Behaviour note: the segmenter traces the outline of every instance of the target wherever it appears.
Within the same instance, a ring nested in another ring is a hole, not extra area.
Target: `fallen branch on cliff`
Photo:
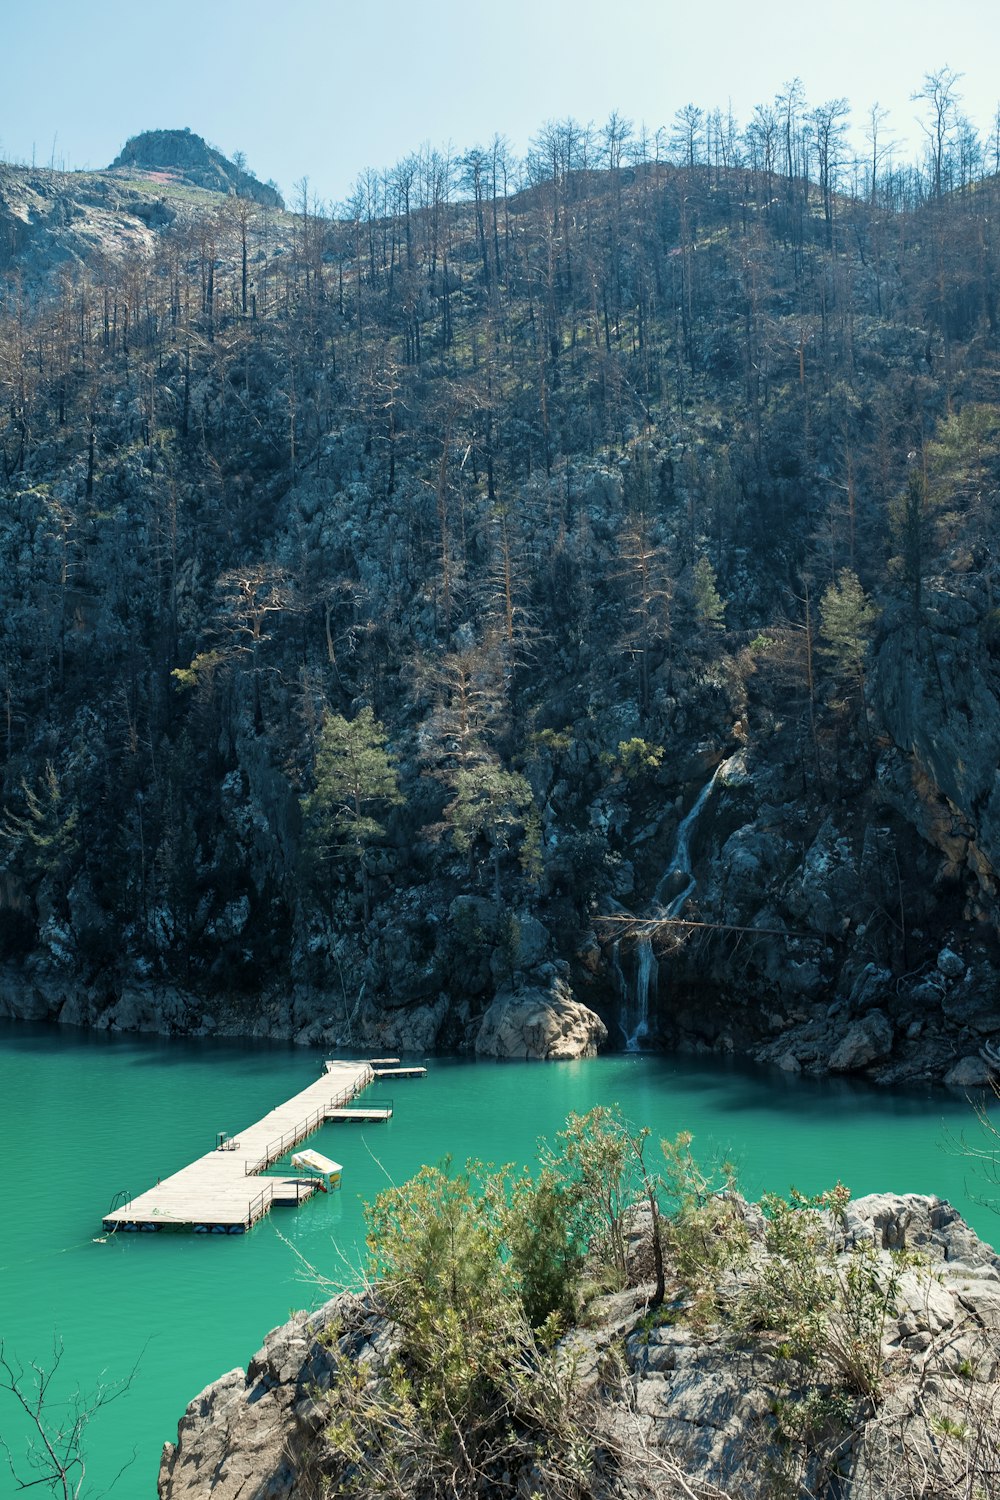
[[[824,942],[821,934],[797,931],[784,928],[780,929],[670,917],[652,917],[642,918],[623,913],[604,915],[596,919],[597,926],[616,926],[628,937],[653,937],[674,929],[711,931],[737,934],[743,936],[771,936],[800,941]]]

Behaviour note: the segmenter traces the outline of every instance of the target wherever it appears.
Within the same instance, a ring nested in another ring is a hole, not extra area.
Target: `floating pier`
[[[376,1079],[389,1078],[398,1078],[421,1077],[425,1076],[428,1068],[421,1066],[414,1067],[397,1067],[389,1068],[373,1067],[373,1074]]]
[[[320,1186],[315,1179],[286,1176],[259,1176],[329,1119],[357,1117],[346,1107],[376,1076],[369,1063],[327,1062],[322,1077],[233,1138],[220,1133],[215,1148],[144,1193],[115,1206],[103,1218],[104,1229],[111,1231],[185,1230],[200,1233],[243,1233],[275,1205],[295,1205],[307,1198]],[[392,1106],[360,1113],[387,1120]]]
[[[368,1122],[372,1123],[388,1121],[392,1117],[393,1111],[391,1104],[384,1107],[361,1107],[334,1109],[327,1112],[326,1117],[327,1122]]]

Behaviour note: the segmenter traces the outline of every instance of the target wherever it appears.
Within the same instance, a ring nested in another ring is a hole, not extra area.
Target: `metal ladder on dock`
[[[132,1204],[133,1196],[130,1191],[126,1189],[122,1189],[115,1194],[109,1206],[106,1217],[109,1217],[117,1210],[128,1206]],[[116,1223],[109,1226],[111,1233],[115,1233],[120,1226]]]

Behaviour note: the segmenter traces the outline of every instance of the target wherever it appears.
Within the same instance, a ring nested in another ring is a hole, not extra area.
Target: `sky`
[[[0,159],[69,169],[107,166],[129,136],[146,129],[190,127],[228,155],[241,150],[258,178],[275,180],[290,201],[304,177],[313,200],[336,207],[364,168],[389,166],[425,143],[463,150],[502,134],[521,155],[544,122],[569,118],[600,125],[614,111],[655,131],[686,103],[732,109],[741,122],[798,76],[810,106],[847,96],[860,144],[869,108],[877,102],[890,111],[886,124],[907,160],[918,157],[922,140],[913,95],[928,74],[947,66],[960,75],[961,108],[983,134],[989,134],[1000,96],[995,0],[839,0],[822,5],[792,0],[511,0],[387,0],[367,5],[360,0],[96,0],[6,0],[3,30],[4,75],[0,95]]]

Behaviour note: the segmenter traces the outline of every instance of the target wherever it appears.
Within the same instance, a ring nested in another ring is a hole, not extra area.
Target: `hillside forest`
[[[458,154],[424,148],[387,170],[364,172],[346,206],[329,212],[301,181],[287,209],[239,163],[217,192],[191,178],[192,135],[181,158],[134,149],[104,174],[0,167],[0,1010],[126,1029],[246,1032],[316,1042],[472,1049],[497,998],[599,1015],[592,1035],[620,1047],[641,998],[647,1045],[680,1044],[771,1058],[790,1071],[867,1070],[884,1080],[988,1071],[997,1013],[1000,723],[997,501],[1000,478],[1000,135],[983,141],[962,116],[956,76],[945,68],[923,80],[924,159],[902,165],[877,106],[850,147],[846,100],[810,105],[797,81],[745,123],[690,104],[654,137],[617,115],[599,128],[548,122],[520,161],[501,137]],[[667,920],[679,827],[714,775],[711,796],[690,829],[693,887]]]

